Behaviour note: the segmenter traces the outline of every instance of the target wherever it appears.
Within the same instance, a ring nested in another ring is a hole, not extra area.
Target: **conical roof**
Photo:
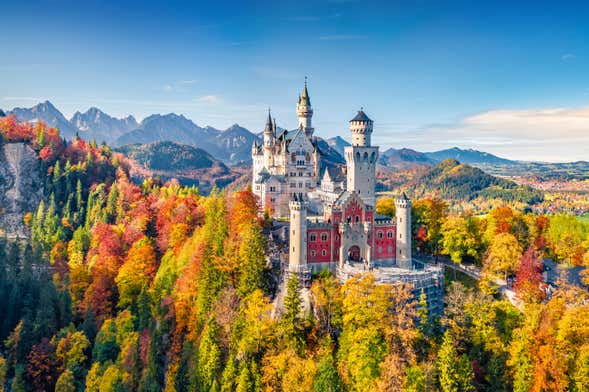
[[[372,120],[367,116],[363,110],[359,110],[355,116],[350,122],[356,121],[365,122],[371,122]]]

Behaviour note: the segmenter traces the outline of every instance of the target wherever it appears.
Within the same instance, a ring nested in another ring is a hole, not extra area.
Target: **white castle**
[[[291,130],[279,130],[274,119],[268,114],[261,145],[254,141],[252,148],[253,170],[253,192],[258,197],[262,209],[269,212],[273,217],[289,217],[289,247],[288,270],[293,273],[306,274],[323,269],[331,269],[343,280],[361,271],[372,270],[377,272],[377,278],[386,281],[411,281],[415,288],[428,289],[428,298],[434,294],[438,295],[442,286],[440,273],[413,259],[411,248],[411,201],[404,195],[396,200],[396,219],[376,214],[375,207],[376,168],[378,158],[378,146],[372,146],[373,121],[361,110],[350,120],[351,144],[344,149],[345,167],[339,171],[324,164],[312,124],[313,110],[306,82],[297,104],[298,128]]]

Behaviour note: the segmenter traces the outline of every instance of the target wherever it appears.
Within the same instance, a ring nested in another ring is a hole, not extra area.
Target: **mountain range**
[[[86,112],[76,112],[69,121],[50,101],[44,101],[30,108],[16,108],[6,112],[7,115],[14,114],[19,121],[43,121],[49,125],[59,128],[63,137],[70,139],[77,133],[84,139],[107,143],[113,146],[123,146],[129,144],[147,144],[159,141],[170,141],[200,148],[227,164],[234,165],[251,162],[251,147],[254,140],[261,141],[261,134],[254,133],[236,123],[223,131],[209,126],[201,127],[186,117],[175,113],[150,115],[138,123],[134,117],[115,118],[94,107],[89,108]],[[526,164],[526,162],[509,160],[492,154],[472,149],[454,148],[431,152],[421,152],[406,148],[398,149],[391,148],[382,152],[379,161],[381,167],[400,170],[422,166],[431,166],[446,159],[454,159],[460,162],[482,167],[500,167],[511,166],[515,168]],[[344,147],[351,145],[339,135],[325,140],[318,137],[318,145],[328,164],[333,165],[344,163]]]
[[[122,146],[128,144],[146,144],[158,141],[171,141],[203,149],[226,163],[234,164],[251,160],[251,146],[257,136],[248,130],[236,124],[224,130],[219,130],[212,127],[201,127],[182,115],[171,113],[162,115],[156,114],[148,116],[139,123],[132,115],[124,118],[115,118],[97,108],[93,107],[84,112],[76,112],[69,121],[50,101],[44,101],[30,108],[15,108],[6,114],[13,114],[20,121],[43,121],[50,126],[58,128],[63,137],[70,140],[77,132],[84,140],[95,140],[99,142],[105,142],[113,146]]]
[[[448,159],[453,159],[462,163],[475,164],[504,165],[511,165],[516,164],[519,162],[498,157],[492,154],[472,149],[461,149],[457,147],[433,152],[427,152],[423,153],[426,157],[436,161],[442,161]]]

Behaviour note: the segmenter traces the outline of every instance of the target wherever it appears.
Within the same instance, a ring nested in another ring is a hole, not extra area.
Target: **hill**
[[[144,178],[150,176],[160,177],[165,182],[175,177],[183,185],[193,185],[198,186],[201,193],[208,193],[213,186],[222,187],[236,180],[241,175],[232,171],[222,162],[216,159],[205,150],[191,146],[168,141],[160,141],[147,144],[135,144],[123,146],[116,149],[127,157],[133,164],[131,168],[131,175],[135,178]]]
[[[521,202],[527,204],[534,204],[543,200],[543,194],[539,191],[527,186],[521,186],[512,181],[492,176],[477,168],[457,161],[453,159],[447,159],[433,167],[426,167],[410,170],[395,177],[383,178],[379,179],[387,188],[405,192],[415,198],[421,198],[427,195],[440,197],[445,200],[458,201],[469,201],[479,198],[486,199],[500,199],[506,202]]]
[[[436,161],[442,161],[446,159],[454,159],[461,162],[469,164],[499,164],[510,165],[515,164],[518,162],[498,157],[492,154],[472,149],[461,149],[455,146],[454,148],[432,152],[428,152],[424,153],[425,156]]]

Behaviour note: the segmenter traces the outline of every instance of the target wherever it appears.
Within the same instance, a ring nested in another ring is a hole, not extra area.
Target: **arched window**
[[[315,242],[316,240],[316,235],[317,234],[313,233],[311,234],[310,235],[310,241]]]
[[[364,158],[363,156],[365,162],[366,161],[368,160],[368,153],[366,152],[364,152]]]
[[[321,241],[327,241],[327,233],[321,233]]]
[[[311,252],[311,256],[314,257],[316,256],[316,251],[312,250]]]
[[[388,231],[387,233],[387,237],[389,238],[393,238],[393,233],[392,231]]]
[[[378,238],[381,239],[383,238],[383,233],[382,231],[378,231],[377,234]]]
[[[357,214],[355,217],[355,222],[358,223],[359,221],[359,217]]]
[[[326,256],[327,254],[327,252],[324,248],[322,251],[322,256]]]

